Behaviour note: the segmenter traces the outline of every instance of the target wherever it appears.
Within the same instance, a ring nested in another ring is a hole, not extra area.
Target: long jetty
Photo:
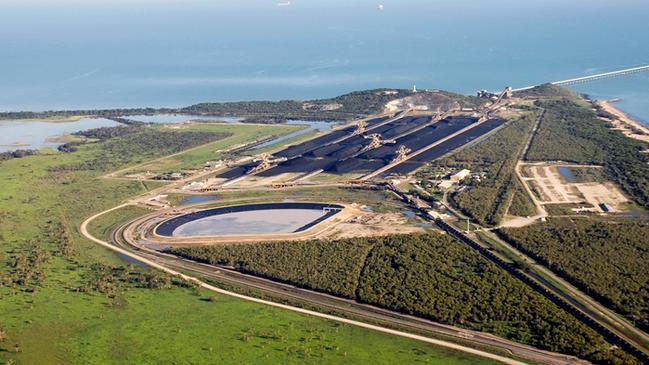
[[[649,71],[649,65],[644,65],[646,66],[642,66],[614,71],[576,78],[551,82],[554,85],[565,86],[578,84],[610,78],[643,72]],[[527,90],[532,88],[536,86],[528,86],[523,88],[513,89],[514,92]]]

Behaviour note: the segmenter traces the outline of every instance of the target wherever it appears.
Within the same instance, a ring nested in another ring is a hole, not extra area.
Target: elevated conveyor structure
[[[641,66],[614,71],[602,73],[597,74],[593,75],[562,80],[558,81],[550,82],[550,84],[560,86],[567,86],[595,81],[605,79],[618,77],[636,73],[645,72],[649,71],[649,65],[644,65],[646,66]],[[525,91],[533,88],[537,86],[529,86],[521,88],[513,89],[514,92]]]

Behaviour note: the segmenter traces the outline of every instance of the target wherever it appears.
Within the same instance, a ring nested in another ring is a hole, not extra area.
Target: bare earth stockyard
[[[601,166],[591,166],[568,164],[539,162],[541,163],[524,163],[520,165],[523,180],[533,192],[539,203],[544,205],[555,204],[575,204],[580,206],[572,209],[576,211],[609,212],[618,212],[626,210],[625,205],[629,200],[612,181],[575,181],[576,177],[572,176],[574,171],[601,169]]]

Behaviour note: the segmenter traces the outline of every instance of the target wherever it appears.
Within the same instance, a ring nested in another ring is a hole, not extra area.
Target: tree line
[[[132,162],[135,158],[140,159],[159,156],[161,152],[174,153],[193,147],[212,142],[229,137],[232,133],[199,131],[166,131],[159,128],[147,127],[133,133],[134,128],[140,128],[136,126],[126,126],[118,129],[92,131],[88,134],[100,136],[105,139],[100,145],[99,151],[94,158],[84,160],[80,162],[71,163],[50,168],[50,172],[75,171],[92,170],[103,171]]]
[[[598,118],[596,114],[586,102],[578,99],[562,98],[563,99],[537,100],[537,105],[545,109],[546,111],[527,155],[528,160],[559,160],[583,164],[596,164],[604,166],[604,171],[609,180],[614,181],[641,206],[649,209],[649,154],[643,153],[649,144],[626,137],[620,132],[612,129],[608,123]]]
[[[283,242],[192,247],[168,249],[167,252],[206,263],[228,265],[244,272],[344,297],[444,323],[491,333],[545,349],[574,355],[601,364],[623,363],[634,364],[635,360],[619,350],[613,348],[600,336],[573,317],[506,273],[464,244],[446,235],[434,233],[346,239],[332,241],[318,240],[299,242]]]
[[[649,331],[649,240],[649,223],[626,220],[607,221],[590,219],[567,219],[548,219],[546,223],[516,229],[503,229],[499,231],[502,237],[538,260],[605,305],[624,315],[645,331]]]
[[[33,149],[20,149],[13,151],[1,152],[0,155],[0,161],[3,161],[15,158],[20,158],[33,155],[38,153],[38,151]]]
[[[427,171],[433,171],[441,167],[451,168],[457,170],[466,168],[476,172],[484,173],[483,177],[465,179],[466,189],[457,192],[450,195],[451,201],[466,214],[482,224],[494,225],[501,222],[511,201],[510,211],[514,214],[525,215],[533,215],[534,211],[533,204],[525,193],[514,171],[518,157],[534,124],[534,114],[530,113],[504,127],[486,140],[457,152],[432,164],[430,168],[419,175],[427,179]]]

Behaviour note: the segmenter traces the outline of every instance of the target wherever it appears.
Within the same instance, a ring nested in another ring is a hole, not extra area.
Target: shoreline
[[[5,122],[33,122],[56,123],[69,123],[76,122],[82,119],[87,118],[96,118],[91,115],[74,115],[72,116],[64,116],[56,117],[58,116],[39,118],[18,118],[14,119],[10,118],[5,119],[0,117],[0,123]]]
[[[613,115],[617,119],[610,119],[611,124],[622,131],[627,137],[642,141],[649,143],[649,128],[641,123],[633,119],[629,115],[617,108],[612,104],[618,100],[615,99],[613,100],[603,100],[595,101],[595,104],[599,106],[602,110]],[[639,131],[643,133],[636,133]]]

